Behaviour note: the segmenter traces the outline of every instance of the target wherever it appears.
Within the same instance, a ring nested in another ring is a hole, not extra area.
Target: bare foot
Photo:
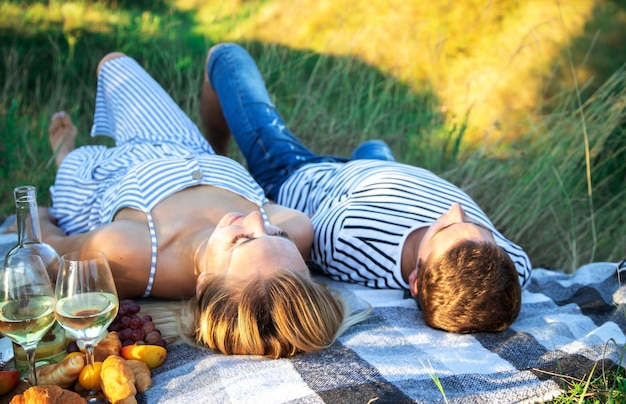
[[[77,134],[77,130],[68,114],[64,110],[56,113],[52,116],[49,128],[49,139],[51,147],[55,156],[55,161],[58,168],[63,160],[74,148]]]

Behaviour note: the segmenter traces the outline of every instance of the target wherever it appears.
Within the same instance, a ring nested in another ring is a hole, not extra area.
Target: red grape
[[[129,328],[125,328],[121,330],[118,335],[121,341],[127,340],[131,339],[132,331],[133,330]]]
[[[135,329],[141,329],[141,328],[143,324],[141,318],[140,318],[135,315],[135,316],[132,317],[130,321],[130,328]]]
[[[135,341],[143,340],[144,338],[144,334],[140,327],[136,329],[132,329],[131,334],[131,339]]]
[[[130,328],[131,320],[131,318],[127,316],[124,316],[119,319],[120,324],[120,328],[124,329],[125,328]]]
[[[146,335],[144,339],[146,343],[151,344],[156,344],[161,338],[161,334],[158,330],[154,330]]]
[[[70,341],[67,345],[67,352],[70,353],[75,352],[79,352],[80,350],[77,345],[76,341]]]
[[[151,321],[147,322],[144,322],[143,326],[142,327],[143,332],[147,335],[149,333],[155,330],[155,324]]]
[[[150,344],[165,347],[167,344],[153,321],[152,315],[139,315],[141,309],[139,304],[131,299],[125,299],[120,302],[118,313],[116,317],[109,327],[109,331],[117,331],[123,346],[135,344],[140,345]],[[67,347],[69,352],[70,346]]]

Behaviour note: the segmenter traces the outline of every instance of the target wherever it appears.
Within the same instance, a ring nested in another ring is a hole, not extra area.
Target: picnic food
[[[28,388],[24,393],[15,395],[10,402],[10,404],[85,404],[86,400],[77,393],[60,387],[55,385],[41,385]]]
[[[71,356],[63,359],[60,363],[44,365],[36,369],[37,375],[38,383],[42,385],[54,385],[67,388],[73,385],[85,365],[84,356]]]
[[[135,376],[135,385],[138,392],[142,393],[148,390],[152,385],[151,373],[148,367],[145,362],[131,359],[126,361],[129,366],[131,367]]]
[[[162,365],[166,358],[167,350],[161,346],[155,345],[128,345],[123,347],[120,352],[121,356],[127,359],[131,359],[143,361],[147,365],[150,370]]]
[[[84,366],[78,377],[79,385],[88,390],[92,389],[99,390],[101,389],[101,376],[102,362],[97,361],[92,365],[88,365]]]
[[[84,353],[79,351],[74,351],[67,353],[63,359],[62,360],[66,359],[70,357],[79,356],[84,357]]]
[[[113,355],[119,355],[122,344],[119,337],[117,332],[111,330],[106,336],[106,337],[99,342],[94,349],[94,361],[101,362],[105,360],[108,356]]]
[[[152,386],[152,382],[150,370],[162,364],[166,356],[165,342],[149,316],[138,317],[138,305],[127,298],[123,304],[137,320],[132,321],[135,325],[139,321],[144,330],[143,340],[132,341],[131,349],[126,350],[127,361],[121,356],[122,344],[119,331],[111,331],[97,344],[94,350],[95,363],[93,367],[85,367],[85,354],[79,350],[74,340],[67,345],[67,354],[60,363],[45,365],[37,368],[39,386],[56,386],[62,389],[88,390],[93,388],[98,389],[107,386],[111,398],[107,397],[112,403],[134,403],[136,392],[143,393]],[[18,395],[16,403],[38,402],[47,403],[59,397],[66,399],[66,393],[56,389],[45,389],[43,390],[31,390],[26,396]],[[13,391],[19,380],[19,371],[0,371],[0,395]],[[149,341],[154,341],[161,345],[134,345],[136,343],[145,344]],[[112,357],[118,358],[109,360],[109,366],[105,371],[103,362]],[[36,399],[41,401],[27,401]],[[127,393],[127,397],[121,397]]]
[[[107,358],[102,364],[101,377],[101,384],[102,390],[106,398],[113,404],[128,404],[137,402],[135,398],[137,391],[135,384],[135,377],[132,368],[123,357],[112,355]]]
[[[120,342],[116,332],[111,332],[98,344],[101,355],[108,354],[102,361],[95,362],[93,368],[85,366],[84,354],[74,353],[68,353],[61,363],[42,366],[36,370],[40,384],[51,384],[70,389],[78,381],[77,388],[90,389],[94,388],[98,389],[108,385],[110,394],[115,398],[119,399],[120,391],[133,391],[127,384],[132,382],[134,391],[145,392],[152,384],[149,365],[144,362],[136,363],[126,360],[120,356]],[[165,347],[144,345],[144,347],[149,347],[165,351]],[[152,348],[145,352],[153,352]],[[105,363],[109,367],[105,369]],[[151,363],[155,363],[153,358]]]
[[[16,370],[8,370],[4,371],[0,371],[0,395],[4,395],[15,388],[19,381],[20,372]]]
[[[165,347],[167,345],[160,332],[156,327],[151,316],[147,315],[139,316],[140,309],[140,305],[131,299],[125,299],[120,302],[118,313],[115,319],[108,328],[109,331],[118,331],[122,346],[146,343],[144,344],[158,345]]]

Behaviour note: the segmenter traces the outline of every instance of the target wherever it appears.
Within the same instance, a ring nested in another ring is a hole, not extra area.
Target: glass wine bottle
[[[18,236],[17,245],[7,252],[6,258],[17,255],[37,255],[41,257],[52,283],[56,283],[56,278],[60,262],[60,257],[51,245],[43,242],[39,217],[36,188],[30,185],[14,187],[14,197],[16,208],[17,236]],[[37,365],[60,362],[66,354],[66,341],[65,330],[56,322],[37,346],[35,358]],[[14,343],[13,347],[14,351],[15,367],[24,374],[29,369],[26,354],[22,347]]]
[[[16,208],[17,233],[18,237],[17,244],[7,253],[6,258],[19,254],[34,255],[40,256],[45,265],[52,282],[55,283],[60,261],[60,257],[53,248],[42,240],[38,209],[36,187],[29,185],[14,187],[14,197]]]

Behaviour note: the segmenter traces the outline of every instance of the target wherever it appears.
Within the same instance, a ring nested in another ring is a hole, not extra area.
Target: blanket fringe
[[[142,314],[146,314],[151,316],[157,329],[159,329],[164,340],[169,344],[176,344],[184,342],[180,336],[182,331],[179,328],[178,321],[185,301],[177,301],[149,298],[135,300],[140,305]]]

